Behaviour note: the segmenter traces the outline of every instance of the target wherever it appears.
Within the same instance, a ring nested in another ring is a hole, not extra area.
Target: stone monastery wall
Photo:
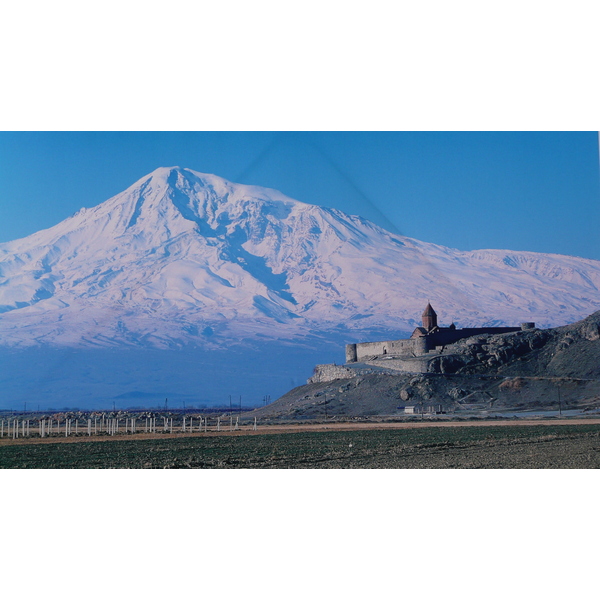
[[[427,340],[423,337],[419,338],[405,339],[377,342],[370,342],[354,344],[350,344],[346,346],[346,362],[361,362],[377,356],[385,355],[389,355],[410,357],[422,355],[427,352]]]

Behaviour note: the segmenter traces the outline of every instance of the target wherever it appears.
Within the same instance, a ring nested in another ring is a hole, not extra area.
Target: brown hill
[[[533,329],[498,335],[482,335],[466,339],[446,348],[445,352],[430,361],[428,373],[413,374],[391,371],[357,376],[301,386],[292,390],[270,405],[256,410],[256,414],[263,417],[292,418],[405,414],[406,407],[417,412],[461,412],[471,410],[503,410],[593,408],[600,405],[600,311],[576,323],[548,330]]]

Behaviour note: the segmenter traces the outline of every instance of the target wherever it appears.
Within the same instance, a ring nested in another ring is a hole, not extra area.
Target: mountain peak
[[[280,339],[335,335],[357,340],[358,331],[395,331],[395,335],[413,330],[425,300],[429,298],[442,314],[452,314],[459,326],[489,326],[534,321],[542,326],[566,323],[597,310],[600,303],[600,262],[532,253],[514,253],[509,265],[503,251],[463,252],[393,235],[363,219],[296,201],[275,190],[234,183],[220,177],[176,166],[157,168],[124,191],[94,208],[84,210],[51,228],[0,246],[0,314],[0,341],[16,344],[55,343],[59,344],[224,345],[233,340],[273,337]]]

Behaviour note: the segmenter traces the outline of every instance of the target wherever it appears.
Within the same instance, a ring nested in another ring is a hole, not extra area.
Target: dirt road
[[[103,434],[89,436],[83,433],[67,437],[60,435],[43,438],[38,437],[0,438],[0,447],[19,445],[93,442],[111,442],[127,440],[158,440],[211,437],[248,436],[330,431],[335,432],[399,430],[432,428],[479,427],[515,427],[576,425],[600,425],[600,418],[575,418],[573,419],[532,419],[497,421],[493,420],[488,421],[478,420],[469,421],[441,420],[408,421],[398,422],[341,422],[319,423],[277,424],[260,425],[256,431],[249,425],[230,432],[225,426],[221,431],[216,431],[214,427],[205,432],[143,433],[109,435]]]

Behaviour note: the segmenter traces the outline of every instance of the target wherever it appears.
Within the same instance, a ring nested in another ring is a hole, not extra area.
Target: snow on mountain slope
[[[350,340],[366,337],[369,331],[409,332],[418,322],[427,300],[433,304],[444,324],[453,320],[458,326],[511,325],[530,320],[545,328],[578,320],[600,308],[600,261],[565,256],[496,250],[464,252],[395,235],[359,217],[295,201],[274,190],[231,183],[219,177],[176,167],[157,169],[120,194],[91,209],[84,209],[52,228],[0,246],[0,344],[24,347],[38,345],[220,348],[252,340],[307,341],[335,334]]]

